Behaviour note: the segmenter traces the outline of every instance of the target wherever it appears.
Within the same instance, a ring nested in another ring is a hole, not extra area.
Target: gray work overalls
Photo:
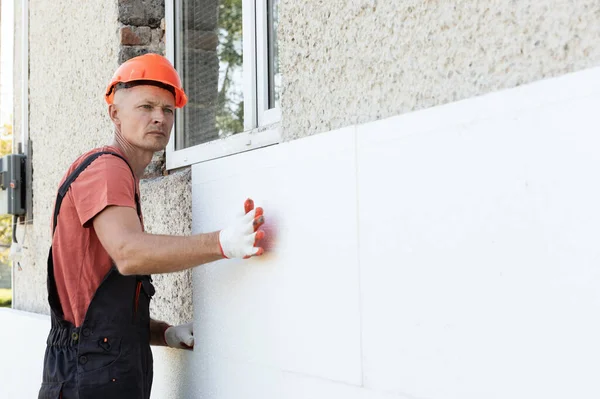
[[[153,360],[150,347],[149,306],[154,290],[150,276],[122,276],[114,265],[105,277],[93,297],[81,326],[77,327],[64,319],[55,282],[51,247],[48,259],[48,297],[51,310],[51,330],[48,337],[44,363],[43,380],[38,399],[149,399],[153,376]],[[121,155],[111,152],[99,152],[91,155],[66,179],[59,190],[55,205],[53,224],[56,230],[61,203],[71,184],[85,168],[100,156],[116,156],[127,162]],[[138,215],[141,219],[141,209],[138,195],[133,186]]]

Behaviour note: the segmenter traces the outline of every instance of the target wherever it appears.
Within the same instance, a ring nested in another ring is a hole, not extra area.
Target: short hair
[[[137,81],[125,82],[120,82],[115,85],[112,91],[116,92],[121,89],[127,89],[138,86],[145,85],[149,85],[158,87],[164,89],[168,91],[176,97],[175,89],[171,86],[160,82],[149,80],[135,80]]]

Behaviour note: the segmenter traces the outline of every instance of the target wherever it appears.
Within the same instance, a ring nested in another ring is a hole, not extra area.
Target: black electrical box
[[[26,157],[22,154],[11,154],[0,158],[0,214],[8,214],[20,216],[25,215],[26,211],[25,207],[26,197],[25,162]]]

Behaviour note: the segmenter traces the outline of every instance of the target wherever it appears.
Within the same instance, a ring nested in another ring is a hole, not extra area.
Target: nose
[[[155,107],[155,108],[152,114],[153,124],[158,125],[163,124],[165,120],[165,114],[164,110],[159,107]]]

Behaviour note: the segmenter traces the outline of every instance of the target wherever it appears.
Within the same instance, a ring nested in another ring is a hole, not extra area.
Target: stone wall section
[[[191,177],[190,168],[185,168],[181,171],[170,175],[166,170],[165,150],[156,153],[146,171],[141,183],[142,204],[146,231],[155,234],[166,234],[187,235],[191,234]],[[165,0],[118,0],[119,37],[120,45],[118,57],[119,65],[133,57],[148,53],[166,54],[165,29]],[[152,317],[173,324],[181,324],[189,321],[193,318],[192,303],[192,278],[191,269],[179,273],[163,274],[153,276],[156,292],[151,305]]]

